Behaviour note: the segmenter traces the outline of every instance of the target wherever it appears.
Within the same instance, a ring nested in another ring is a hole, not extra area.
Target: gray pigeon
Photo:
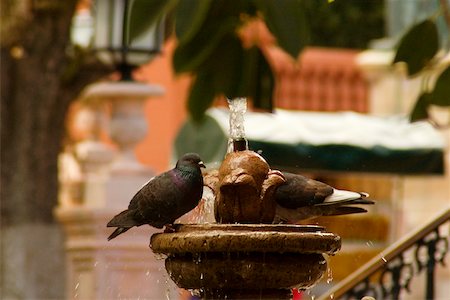
[[[113,233],[107,238],[110,240],[123,233],[135,226],[139,226],[147,224],[160,229],[166,225],[171,225],[175,220],[196,207],[202,196],[203,188],[203,179],[200,167],[205,167],[198,154],[192,153],[188,153],[181,157],[174,168],[153,178],[138,191],[131,200],[127,210],[125,210],[114,217],[108,222],[107,227],[117,227]]]
[[[369,194],[336,189],[322,182],[307,178],[301,175],[283,172],[286,182],[279,186],[275,192],[275,200],[277,204],[276,213],[277,220],[295,222],[322,216],[332,216],[367,212],[367,210],[353,205],[361,205],[374,204],[374,202],[364,198],[368,197]]]

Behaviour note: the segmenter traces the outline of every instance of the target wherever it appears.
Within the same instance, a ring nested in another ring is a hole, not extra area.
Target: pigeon
[[[116,227],[115,231],[107,238],[110,240],[127,231],[132,227],[147,224],[157,228],[162,228],[165,226],[169,226],[177,219],[197,206],[203,192],[203,177],[200,167],[205,167],[198,154],[194,153],[189,153],[182,156],[177,162],[174,168],[155,177],[143,186],[132,198],[127,209],[115,216],[108,222],[107,227]]]
[[[274,195],[274,199],[277,204],[276,211],[276,220],[286,221],[294,223],[298,221],[324,216],[332,216],[367,212],[367,210],[353,205],[363,205],[374,204],[373,201],[366,199],[369,194],[336,189],[322,182],[307,178],[301,175],[285,172],[282,173],[285,178],[285,182],[277,188]]]

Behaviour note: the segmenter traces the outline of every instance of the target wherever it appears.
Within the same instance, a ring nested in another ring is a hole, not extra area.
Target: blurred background
[[[112,16],[124,17],[122,1],[71,0],[62,2],[49,0],[17,1],[1,0],[1,295],[2,299],[105,299],[128,298],[152,299],[189,297],[176,288],[165,273],[163,260],[153,255],[148,245],[153,228],[133,228],[128,236],[108,243],[106,222],[125,207],[137,189],[155,175],[169,169],[182,153],[197,151],[212,169],[217,166],[225,153],[228,133],[222,117],[227,108],[225,95],[212,94],[213,101],[205,104],[192,101],[193,84],[200,77],[194,72],[179,72],[175,60],[180,43],[172,24],[177,1],[162,10],[165,14],[153,18],[150,10],[143,10],[143,18],[155,19],[158,26],[152,26],[123,50],[121,30],[132,24],[116,23]],[[246,23],[238,32],[242,45],[257,45],[272,71],[273,85],[270,89],[270,105],[265,106],[249,97],[249,111],[246,123],[250,148],[261,153],[273,168],[299,172],[339,188],[367,192],[376,203],[368,214],[312,220],[309,224],[320,224],[343,238],[343,250],[329,260],[329,272],[320,284],[303,298],[322,294],[393,243],[432,220],[449,207],[450,199],[448,104],[428,107],[426,120],[410,124],[409,120],[426,85],[432,85],[449,64],[448,13],[449,1],[336,0],[332,1],[301,1],[310,39],[298,56],[292,57],[279,43],[261,17]],[[392,65],[399,41],[410,27],[432,16],[438,29],[439,49],[431,67],[411,78],[402,66]],[[444,299],[449,292],[450,272],[441,266],[435,278],[436,299]],[[423,298],[426,287],[423,280],[414,278],[411,297]],[[277,139],[276,132],[281,128],[289,129],[295,126],[306,133]],[[192,112],[206,110],[206,120],[198,122]],[[210,40],[197,44],[205,50]],[[278,117],[267,117],[268,110]],[[441,230],[448,237],[448,226]]]

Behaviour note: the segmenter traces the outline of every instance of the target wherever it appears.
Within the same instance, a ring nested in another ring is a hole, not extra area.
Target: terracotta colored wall
[[[189,85],[189,79],[185,76],[176,76],[172,71],[171,58],[174,47],[174,41],[170,40],[165,46],[162,54],[157,57],[149,64],[137,71],[136,78],[151,84],[158,84],[165,88],[165,92],[163,96],[152,98],[147,101],[145,107],[145,112],[149,125],[149,132],[146,138],[136,147],[136,153],[139,161],[155,169],[158,173],[165,170],[169,167],[171,153],[174,139],[180,127],[186,118],[186,111],[185,106],[187,93]]]
[[[310,47],[304,48],[296,61],[276,45],[276,41],[263,22],[256,21],[250,24],[241,32],[242,39],[250,45],[254,43],[261,47],[273,69],[276,77],[276,84],[274,93],[275,105],[280,108],[297,110],[318,111],[338,111],[349,110],[364,113],[368,113],[368,84],[355,60],[360,51],[348,49]]]
[[[277,83],[274,96],[278,107],[289,109],[320,111],[344,111],[349,110],[367,114],[368,108],[368,84],[356,63],[356,58],[359,52],[354,50],[346,49],[322,48],[305,48],[294,65],[291,58],[279,49],[270,45],[267,50],[277,78]]]

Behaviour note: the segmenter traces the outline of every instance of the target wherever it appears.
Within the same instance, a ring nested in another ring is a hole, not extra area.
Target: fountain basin
[[[226,224],[176,224],[174,232],[154,234],[151,239],[151,247],[153,252],[167,255],[165,263],[166,269],[172,279],[179,287],[201,291],[202,296],[209,295],[213,298],[225,298],[231,296],[235,298],[250,298],[254,297],[264,299],[263,295],[289,294],[291,288],[296,287],[302,289],[308,288],[315,284],[323,275],[327,267],[323,254],[333,255],[340,249],[341,243],[340,237],[325,231],[323,227],[312,225]]]

